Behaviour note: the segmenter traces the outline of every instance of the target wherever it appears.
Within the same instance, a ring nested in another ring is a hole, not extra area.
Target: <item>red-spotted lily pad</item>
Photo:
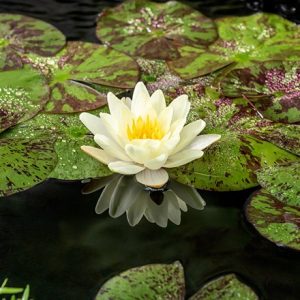
[[[157,264],[147,265],[130,269],[114,277],[106,282],[102,287],[96,297],[96,300],[123,299],[135,299],[140,300],[144,299],[151,300],[163,299],[182,300],[184,299],[185,289],[185,285],[183,269],[182,265],[178,262],[169,265],[163,264]]]
[[[246,207],[246,214],[247,218],[260,234],[272,242],[278,245],[300,250],[300,210],[299,206],[294,206],[286,204],[279,200],[263,189],[251,195]]]
[[[254,62],[246,68],[236,68],[225,74],[220,83],[221,90],[224,95],[230,97],[238,97],[242,95],[248,97],[265,117],[274,121],[278,121],[292,123],[300,121],[300,64],[296,62],[266,61],[268,62]]]
[[[277,60],[287,59],[295,61],[299,61],[300,41],[300,31],[297,25],[277,15],[262,13],[258,13],[253,15],[244,17],[225,17],[216,20],[219,35],[219,39],[208,47],[208,49],[200,49],[185,45],[179,49],[181,56],[180,58],[169,63],[170,67],[183,78],[188,79],[204,75],[222,68],[233,63],[237,63],[242,65],[253,59],[263,61],[273,59],[279,59]]]
[[[115,88],[128,89],[133,88],[139,77],[138,65],[132,58],[122,53],[103,45],[81,42],[69,42],[66,47],[54,57],[45,58],[32,55],[26,56],[25,60],[31,63],[42,71],[49,79],[52,92],[51,97],[44,111],[51,113],[69,113],[92,110],[100,107],[106,104],[106,96],[93,88],[88,84],[97,84]]]
[[[171,1],[164,3],[158,3],[147,1],[129,0],[116,7],[104,10],[100,15],[97,24],[97,35],[101,41],[110,45],[116,49],[127,53],[134,56],[140,56],[148,58],[169,59],[179,58],[178,46],[186,44],[189,45],[207,45],[213,42],[217,37],[217,31],[214,22],[197,11],[188,6],[176,1]]]
[[[39,139],[40,136],[46,134],[51,137],[52,136],[56,138],[53,148],[57,155],[58,159],[57,164],[53,170],[49,172],[48,177],[64,180],[79,180],[89,178],[96,178],[110,175],[111,173],[107,167],[84,153],[80,148],[83,145],[96,146],[94,142],[93,137],[79,119],[79,114],[61,114],[57,115],[41,113],[34,118],[12,129],[5,132],[4,137],[15,138],[26,136],[34,140]],[[98,114],[99,110],[93,113]]]
[[[41,111],[46,103],[49,99],[49,90],[46,79],[38,72],[28,66],[24,66],[24,68],[19,70],[13,70],[0,72],[0,132],[16,124],[29,119]]]
[[[56,164],[57,160],[56,154],[53,147],[54,139],[50,136],[45,136],[34,140],[22,137],[18,138],[1,138],[0,141],[0,196],[5,196],[30,188],[46,179],[54,168]]]
[[[7,69],[18,68],[23,65],[19,54],[31,52],[45,56],[49,56],[54,55],[64,47],[65,43],[65,36],[57,29],[48,23],[26,16],[14,14],[1,13],[0,16],[0,69]]]
[[[257,172],[258,181],[262,187],[279,200],[283,202],[288,205],[296,206],[300,207],[300,158],[299,160],[288,164],[276,165],[268,168],[264,168]]]
[[[237,299],[244,300],[257,300],[259,299],[255,292],[248,286],[237,278],[235,274],[228,274],[217,278],[209,282],[200,289],[196,294],[189,298],[189,300],[237,300]]]
[[[255,110],[244,99],[240,99],[240,103],[235,103],[231,100],[227,98],[223,98],[215,100],[205,94],[201,83],[169,90],[168,94],[172,99],[178,94],[188,94],[192,107],[189,117],[191,121],[201,118],[204,119],[207,125],[203,132],[209,134],[214,133],[221,134],[221,139],[205,150],[203,157],[188,164],[168,171],[172,178],[182,183],[203,189],[220,191],[237,190],[241,190],[259,185],[258,184],[256,174],[257,170],[265,166],[270,166],[280,163],[298,160],[297,156],[261,138],[253,133],[254,129],[260,130],[260,123],[262,120]],[[282,140],[286,139],[283,135]]]

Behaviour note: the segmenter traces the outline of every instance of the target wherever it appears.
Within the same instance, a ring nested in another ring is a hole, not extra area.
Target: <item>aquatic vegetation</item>
[[[181,300],[185,299],[185,286],[184,271],[180,262],[175,262],[171,264],[152,264],[130,269],[108,280],[101,288],[96,297],[96,300],[117,299],[121,298],[125,300],[134,298],[139,299],[172,299]],[[228,274],[214,279],[206,284],[195,294],[187,299],[194,300],[200,299],[207,300],[213,299],[226,300],[234,300],[238,299],[249,300],[257,300],[259,299],[255,292],[249,287],[238,279],[235,274]]]
[[[102,163],[83,153],[79,146],[97,147],[92,135],[79,120],[80,112],[89,112],[93,120],[109,111],[106,105],[106,94],[110,91],[120,97],[130,97],[137,82],[142,80],[149,91],[162,90],[169,105],[183,108],[187,94],[192,108],[185,112],[189,127],[201,118],[206,124],[202,134],[214,136],[221,135],[221,139],[206,149],[204,156],[200,151],[194,152],[193,160],[184,166],[168,161],[168,155],[163,155],[154,162],[161,164],[148,166],[149,160],[146,156],[138,158],[136,147],[132,147],[130,164],[137,172],[137,164],[150,169],[159,169],[165,165],[164,179],[153,183],[161,186],[170,178],[181,184],[189,185],[194,192],[196,188],[217,191],[235,191],[260,186],[264,189],[255,193],[247,203],[246,208],[248,219],[260,233],[277,244],[299,249],[299,223],[296,213],[299,208],[299,133],[299,65],[300,35],[299,26],[276,15],[261,13],[240,17],[224,17],[213,20],[185,5],[174,1],[163,3],[130,0],[116,7],[105,10],[98,16],[96,34],[104,45],[76,41],[67,43],[62,33],[51,25],[35,19],[18,15],[0,14],[0,146],[0,195],[5,196],[27,189],[49,178],[64,180],[87,180],[98,181],[122,169],[105,165],[113,163],[101,158]],[[131,125],[122,124],[130,141],[144,137],[159,140],[162,136],[162,128],[155,122],[147,118],[135,119]],[[164,223],[171,218],[178,224],[180,210],[177,205],[173,215],[165,214]],[[136,104],[146,112],[151,110],[145,101],[134,96]],[[135,225],[146,210],[141,209],[130,222]],[[109,98],[125,111],[127,99],[123,104],[109,94]],[[137,177],[138,181],[149,186],[149,176]],[[270,216],[274,208],[278,218],[273,220]],[[105,150],[104,140],[97,139],[101,147]],[[257,201],[263,201],[264,205],[255,205]],[[154,95],[162,97],[159,91]],[[158,207],[165,207],[164,201]]]

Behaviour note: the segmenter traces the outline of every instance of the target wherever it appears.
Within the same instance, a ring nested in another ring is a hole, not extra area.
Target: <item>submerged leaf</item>
[[[209,282],[200,289],[196,294],[192,296],[189,300],[238,300],[238,299],[243,300],[257,300],[259,299],[255,292],[248,286],[242,282],[237,278],[235,274],[228,274],[217,278]]]
[[[295,206],[284,204],[265,190],[261,189],[253,194],[248,201],[246,208],[246,216],[249,221],[261,235],[268,239],[279,246],[283,246],[295,249],[300,251],[300,230],[299,226],[300,212],[299,206]]]
[[[197,11],[182,3],[175,1],[171,1],[164,3],[158,3],[147,1],[130,0],[123,3],[116,7],[104,10],[100,15],[97,24],[97,36],[102,42],[107,43],[116,49],[134,56],[140,56],[152,59],[156,58],[161,59],[173,59],[179,57],[178,46],[186,44],[189,45],[207,45],[214,41],[217,37],[217,33],[214,22]]]
[[[107,281],[102,287],[96,297],[97,300],[120,299],[128,300],[133,299],[140,300],[144,299],[151,300],[163,299],[184,300],[185,286],[183,268],[179,262],[168,265],[164,264],[157,264],[147,265],[130,269]]]

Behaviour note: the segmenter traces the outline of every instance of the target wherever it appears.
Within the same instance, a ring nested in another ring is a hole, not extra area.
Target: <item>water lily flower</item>
[[[166,169],[180,166],[202,157],[205,148],[220,139],[220,135],[214,134],[199,135],[206,125],[204,121],[200,119],[185,125],[190,108],[190,103],[187,95],[181,95],[175,99],[167,106],[162,90],[157,90],[150,96],[144,84],[139,81],[134,90],[132,100],[128,98],[119,99],[111,92],[106,96],[110,113],[100,113],[100,117],[87,113],[82,113],[79,118],[94,135],[94,140],[101,147],[81,146],[82,150],[94,158],[107,165],[110,170],[116,173],[127,175],[135,175],[136,180],[143,185],[155,188],[159,188],[165,185],[169,179]]]

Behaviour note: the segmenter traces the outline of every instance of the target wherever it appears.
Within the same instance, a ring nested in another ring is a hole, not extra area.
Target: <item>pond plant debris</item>
[[[204,208],[204,202],[195,189],[214,191],[236,191],[254,187],[259,187],[245,204],[246,216],[260,234],[278,245],[299,250],[299,210],[300,100],[300,67],[299,63],[300,43],[300,27],[279,16],[267,13],[258,13],[248,16],[211,19],[187,5],[174,1],[163,3],[129,0],[113,8],[104,9],[97,18],[96,34],[101,44],[77,41],[67,42],[63,34],[53,26],[37,19],[15,14],[0,14],[0,196],[4,197],[30,188],[50,178],[61,180],[91,180],[83,191],[89,192],[104,188],[96,208],[97,213],[107,210],[114,218],[126,212],[130,225],[136,225],[144,215],[149,221],[165,227],[168,220],[179,225],[181,213],[189,206],[199,209]],[[183,135],[179,137],[184,146],[176,153],[170,150],[177,142],[174,133],[185,124],[190,136],[198,142],[204,137],[215,137],[200,147],[189,138],[183,143]],[[87,116],[98,124],[99,115],[104,117],[106,130],[115,138],[113,147],[101,132],[90,123],[85,125]],[[108,109],[121,124],[122,134],[114,135],[116,123],[111,122]],[[143,116],[136,115],[128,124],[129,113],[139,108]],[[160,139],[169,134],[168,141],[164,145],[168,150],[161,151]],[[154,112],[162,114],[163,109],[167,111],[162,120],[153,118]],[[121,148],[125,134],[130,142],[126,148]],[[136,196],[131,199],[124,196],[127,189]],[[178,153],[191,145],[187,156]],[[170,125],[177,117],[178,121],[171,129]],[[156,110],[150,105],[151,101],[157,105]],[[179,115],[183,115],[186,122],[180,121]],[[169,107],[177,107],[171,113]],[[127,99],[133,96],[132,103]]]

